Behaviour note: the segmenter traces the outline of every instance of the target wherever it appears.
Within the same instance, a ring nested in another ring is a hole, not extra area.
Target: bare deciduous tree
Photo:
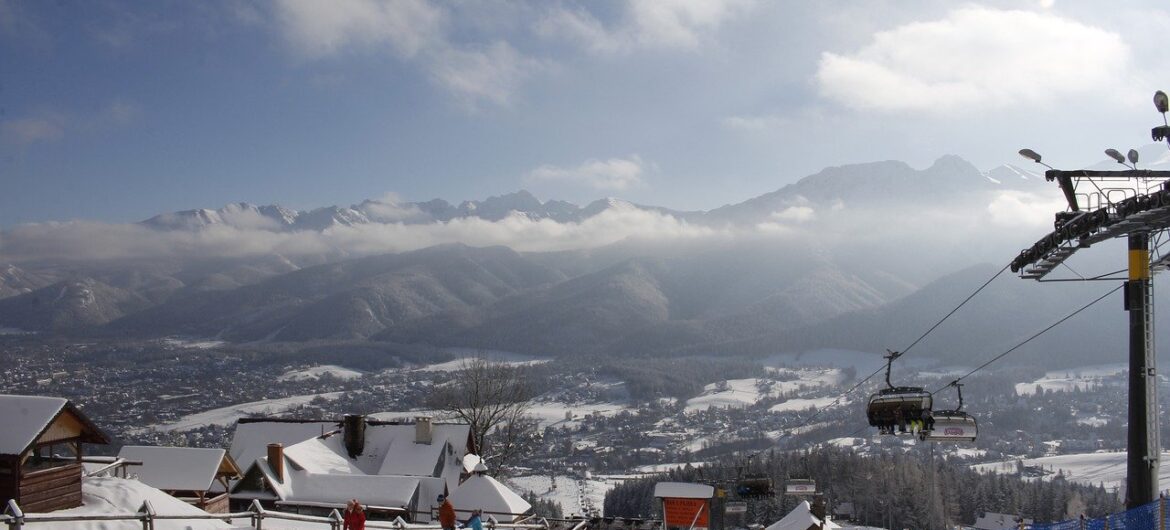
[[[450,413],[470,425],[472,438],[479,455],[492,460],[493,467],[505,469],[536,432],[537,421],[527,415],[533,396],[525,368],[476,357],[465,360],[453,381],[438,386],[429,399],[432,408]]]

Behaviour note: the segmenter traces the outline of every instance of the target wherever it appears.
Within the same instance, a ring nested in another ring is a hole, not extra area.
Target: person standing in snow
[[[444,530],[455,530],[456,526],[456,517],[455,510],[452,503],[445,496],[441,496],[442,502],[439,509],[439,520],[440,524]]]
[[[364,530],[365,527],[366,517],[363,507],[355,498],[348,502],[343,518],[343,530]]]
[[[471,516],[469,518],[466,522],[465,526],[471,530],[483,530],[483,524],[482,526],[481,516],[482,510],[476,509],[471,512]]]

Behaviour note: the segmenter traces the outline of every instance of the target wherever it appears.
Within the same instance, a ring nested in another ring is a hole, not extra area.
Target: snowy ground
[[[770,368],[772,372],[796,374],[797,380],[779,381],[760,378],[734,379],[725,381],[726,387],[721,390],[723,383],[717,383],[706,385],[702,394],[688,400],[685,410],[690,412],[714,408],[739,408],[752,405],[764,398],[778,396],[783,393],[816,387],[824,387],[837,385],[843,376],[841,370],[833,368],[808,368],[804,369]]]
[[[462,370],[467,364],[472,357],[462,357],[447,362],[428,365],[416,369],[415,371],[426,372],[453,372]],[[534,365],[548,362],[548,359],[532,359],[528,360],[523,360],[501,361],[501,363],[513,366]],[[491,359],[494,363],[497,359]]]
[[[1066,392],[1075,389],[1087,390],[1100,383],[1100,379],[1119,375],[1128,369],[1128,364],[1109,364],[1107,365],[1089,366],[1064,370],[1058,370],[1049,372],[1043,377],[1032,382],[1020,383],[1015,386],[1017,395],[1032,395],[1038,386],[1046,391],[1055,391]]]
[[[165,338],[162,342],[169,346],[182,348],[199,349],[211,349],[225,344],[225,341],[209,340],[195,340],[195,341],[176,338]]]
[[[604,416],[612,416],[626,410],[631,410],[627,404],[615,403],[567,403],[555,401],[535,401],[527,413],[539,420],[541,429],[550,426],[560,427],[565,426],[571,428],[576,427],[583,417],[593,414]]]
[[[201,510],[158,490],[145,485],[136,480],[107,477],[86,477],[82,484],[82,506],[75,508],[51,512],[56,516],[77,516],[134,514],[143,506],[144,501],[149,501],[156,513],[170,515],[208,515]],[[144,526],[140,520],[125,521],[82,521],[29,523],[28,527],[38,530],[89,530],[140,529]],[[207,530],[233,528],[233,526],[218,520],[159,520],[154,522],[155,530]],[[246,525],[248,521],[238,521],[236,525]]]
[[[281,381],[315,381],[327,374],[336,379],[343,380],[357,379],[363,376],[362,372],[336,365],[318,365],[298,370],[292,370],[284,373],[276,380]]]
[[[184,431],[210,425],[217,425],[230,426],[240,418],[261,415],[276,415],[309,403],[319,397],[328,400],[337,399],[343,392],[329,392],[316,394],[302,395],[238,404],[185,416],[175,422],[152,426],[155,430],[164,431]]]
[[[772,412],[785,412],[802,411],[814,408],[820,409],[833,404],[837,397],[833,396],[807,399],[801,398],[795,398],[773,406],[768,409]],[[849,404],[849,400],[843,399],[836,405],[844,406]]]
[[[1125,482],[1126,470],[1126,452],[1074,454],[1028,459],[1023,459],[1024,466],[1039,467],[1052,472],[1043,477],[1047,480],[1055,476],[1058,470],[1062,470],[1067,479],[1074,482],[1091,485],[1103,484],[1109,490],[1120,489]],[[971,468],[981,472],[995,472],[1003,474],[1015,474],[1017,465],[1015,459],[974,465]],[[1170,466],[1162,467],[1159,473],[1159,482],[1166,483],[1170,478]],[[1170,457],[1170,453],[1163,451],[1161,460],[1165,461]]]
[[[529,491],[544,500],[550,500],[560,504],[565,515],[584,515],[596,512],[601,516],[605,494],[627,477],[607,476],[598,476],[587,479],[579,477],[559,475],[555,477],[555,481],[547,475],[531,475],[511,478],[507,480],[510,486],[519,491]]]

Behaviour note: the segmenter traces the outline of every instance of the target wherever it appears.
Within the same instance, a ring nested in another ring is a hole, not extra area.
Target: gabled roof
[[[273,492],[280,503],[342,507],[351,499],[358,498],[367,508],[412,510],[416,507],[411,503],[421,495],[442,490],[443,479],[437,478],[377,475],[319,474],[285,465],[284,481],[277,481],[266,459],[261,459],[254,462],[246,474],[259,473],[265,483],[265,489]],[[233,495],[238,495],[242,498],[259,498],[258,492],[242,490],[246,481],[242,481],[233,486]]]
[[[518,516],[531,510],[531,505],[510,489],[491,477],[484,475],[474,475],[466,480],[447,497],[459,512],[469,512],[475,509],[481,509],[487,514],[493,515],[502,522],[513,520]]]
[[[134,446],[124,446],[119,453],[118,457],[132,461],[140,461],[143,465],[131,467],[131,472],[137,475],[139,481],[154,488],[170,491],[182,490],[199,491],[210,491],[216,477],[224,469],[228,475],[239,476],[241,471],[223,449],[178,447]]]
[[[812,526],[821,524],[821,521],[811,513],[811,508],[808,501],[802,501],[790,512],[778,521],[767,527],[765,530],[806,530]]]
[[[0,395],[0,421],[6,428],[0,430],[0,454],[19,455],[30,449],[63,414],[69,415],[80,424],[80,440],[87,443],[109,444],[109,438],[70,402],[63,398],[38,396]]]

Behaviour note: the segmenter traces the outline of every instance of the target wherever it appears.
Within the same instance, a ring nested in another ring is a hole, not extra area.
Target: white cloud
[[[387,45],[400,57],[413,57],[426,47],[435,45],[444,17],[442,11],[422,0],[397,0],[389,3],[372,0],[337,0],[326,2],[311,0],[281,0],[276,4],[278,16],[286,41],[299,52],[310,58],[318,58],[338,53],[347,49],[372,48]]]
[[[553,181],[570,182],[600,190],[613,190],[620,191],[643,185],[644,164],[640,156],[635,154],[627,158],[611,158],[607,160],[590,159],[575,167],[566,168],[550,165],[543,165],[529,172],[528,179],[536,181]]]
[[[0,233],[0,253],[13,262],[44,259],[85,260],[190,257],[241,257],[274,254],[289,256],[310,255],[364,255],[415,250],[445,243],[462,243],[478,246],[504,245],[520,251],[551,251],[594,248],[625,240],[670,241],[729,236],[729,231],[694,225],[665,214],[644,210],[628,205],[618,205],[578,223],[561,223],[548,219],[533,220],[521,214],[514,214],[497,222],[473,217],[424,224],[373,223],[350,226],[337,225],[323,231],[278,232],[257,226],[237,227],[224,224],[211,225],[197,231],[158,231],[136,224],[114,224],[80,221],[25,224]]]
[[[21,146],[27,146],[35,143],[55,141],[75,132],[100,133],[130,124],[140,116],[141,110],[138,105],[125,101],[113,101],[91,114],[81,115],[53,110],[42,111],[29,116],[0,122],[0,143]]]
[[[542,67],[540,62],[523,56],[506,42],[499,41],[482,50],[471,50],[449,49],[438,54],[431,66],[431,74],[438,83],[448,89],[467,106],[474,108],[478,101],[487,101],[500,105],[507,104],[511,96],[532,72]]]
[[[474,110],[481,101],[505,106],[530,74],[544,67],[543,62],[524,56],[503,39],[481,46],[454,44],[448,34],[449,19],[454,15],[441,6],[422,0],[404,0],[389,2],[370,0],[348,0],[329,2],[309,0],[282,0],[275,5],[280,28],[288,45],[304,59],[320,60],[354,51],[378,52],[386,49],[400,59],[420,63],[435,84],[447,89],[465,107]]]
[[[987,209],[991,222],[995,225],[1004,227],[1029,228],[1046,227],[1051,228],[1054,212],[1064,211],[1066,207],[1063,198],[1054,194],[1037,195],[1032,193],[1017,191],[1004,191],[995,196]]]
[[[781,211],[773,212],[771,215],[772,218],[780,221],[789,221],[799,223],[803,223],[815,219],[816,213],[812,207],[806,206],[792,206]]]
[[[1032,12],[970,7],[953,11],[944,19],[927,22],[915,22],[875,34],[871,43],[853,54],[823,53],[816,78],[822,96],[854,109],[896,112],[905,111],[948,113],[1023,105],[1046,105],[1063,96],[1088,93],[1107,93],[1123,86],[1129,76],[1130,50],[1120,35],[1047,12]]]
[[[63,115],[54,113],[48,115],[11,120],[0,123],[0,139],[3,143],[24,146],[40,142],[54,141],[64,137],[66,121]]]
[[[638,48],[659,48],[694,49],[702,45],[709,36],[730,18],[746,10],[753,3],[746,0],[667,0],[645,1],[634,0],[627,3],[620,21],[610,29],[586,10],[562,8],[551,10],[537,25],[537,32],[546,37],[564,38],[575,42],[591,52],[607,53],[628,51]]]

